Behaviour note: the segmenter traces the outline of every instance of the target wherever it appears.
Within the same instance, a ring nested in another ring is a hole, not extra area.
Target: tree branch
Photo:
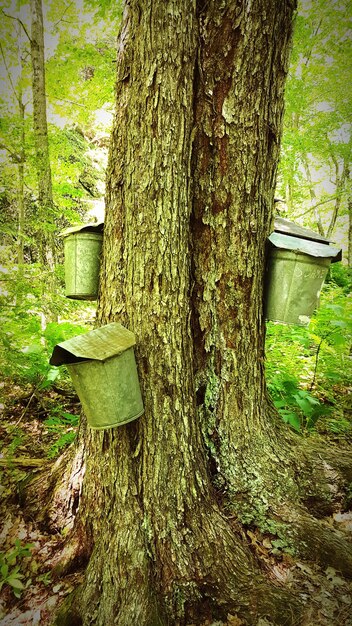
[[[330,336],[338,330],[336,328],[328,332],[322,337],[321,338],[319,343],[317,349],[315,357],[315,366],[312,381],[310,386],[309,389],[310,393],[313,389],[315,384],[317,373],[319,357],[320,352],[323,342]]]
[[[13,83],[12,78],[6,59],[1,41],[0,43],[0,49],[6,71],[9,81],[11,87],[17,102],[19,103],[19,97],[17,93]]]
[[[75,106],[83,108],[87,108],[86,106],[75,101],[70,100],[63,98],[55,97],[52,99],[54,99],[61,102],[66,102]]]
[[[313,34],[312,39],[312,45],[308,53],[304,64],[307,69],[308,64],[310,61],[314,47],[314,39],[317,35],[319,32],[323,19],[321,18]]]
[[[53,26],[54,30],[56,28],[58,24],[62,21],[64,21],[63,19],[68,10],[69,10],[74,3],[75,2],[70,2],[66,7],[62,14],[61,18],[59,18],[59,19]]]
[[[0,149],[3,149],[7,151],[11,156],[16,163],[22,163],[23,161],[22,157],[16,153],[14,152],[7,146],[2,142],[0,140]]]
[[[11,15],[6,13],[2,8],[1,10],[3,14],[3,15],[18,22],[22,27],[22,28],[26,35],[30,43],[31,43],[31,38],[26,28],[26,27],[20,18]]]
[[[337,198],[337,194],[336,194],[334,195],[333,195],[327,199],[319,201],[319,202],[312,206],[308,209],[302,213],[298,215],[293,215],[294,219],[297,219],[304,216],[305,215],[314,210],[318,207],[322,205],[332,201],[336,199]],[[339,194],[342,195],[344,194]]]

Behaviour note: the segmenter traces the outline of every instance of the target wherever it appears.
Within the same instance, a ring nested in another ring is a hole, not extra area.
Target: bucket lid
[[[93,360],[104,361],[109,358],[119,354],[136,344],[135,335],[130,331],[118,323],[112,323],[84,334],[76,336],[55,346],[49,364],[58,366],[65,364],[75,363],[86,360]]]
[[[313,241],[317,241],[327,245],[332,241],[310,229],[301,226],[291,221],[281,217],[277,216],[274,222],[274,232],[280,233]]]
[[[58,236],[66,237],[71,234],[82,232],[102,233],[104,228],[104,222],[95,222],[93,223],[81,224],[67,228],[60,232]]]
[[[330,245],[331,240],[327,239],[310,229],[305,228],[284,218],[276,217],[274,224],[274,231],[269,237],[269,241],[274,247],[285,250],[289,250],[305,254],[317,258],[330,258],[332,263],[342,260],[342,250],[334,246]]]
[[[269,240],[272,245],[277,248],[302,253],[317,258],[330,258],[332,262],[340,261],[342,257],[342,253],[341,249],[314,241],[289,236],[274,232],[269,236]]]

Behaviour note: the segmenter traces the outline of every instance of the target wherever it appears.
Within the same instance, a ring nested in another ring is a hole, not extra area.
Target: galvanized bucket
[[[305,325],[309,323],[311,316],[319,304],[320,293],[331,262],[341,259],[341,250],[330,245],[328,241],[317,235],[314,241],[312,231],[298,227],[284,219],[284,228],[290,228],[294,236],[288,235],[282,232],[273,232],[269,238],[270,246],[267,264],[266,275],[265,314],[266,319],[283,323]],[[303,237],[304,232],[308,233],[307,238]],[[295,231],[299,229],[299,237]]]
[[[97,299],[99,286],[100,258],[103,235],[99,233],[86,232],[72,234],[66,237],[64,241],[64,247],[65,261],[64,265],[65,273],[65,294],[68,298],[80,300],[93,300]]]
[[[268,273],[270,277],[269,286],[266,297],[266,318],[275,321],[279,321],[284,323],[305,325],[310,322],[310,317],[318,306],[320,294],[330,263],[330,259],[324,258],[317,258],[287,250],[277,250],[273,249],[268,262]]]
[[[136,419],[142,415],[144,411],[133,347],[135,340],[134,334],[119,324],[113,323],[56,345],[49,363],[53,365],[66,365],[81,403],[89,425],[92,429],[105,429],[123,425]]]

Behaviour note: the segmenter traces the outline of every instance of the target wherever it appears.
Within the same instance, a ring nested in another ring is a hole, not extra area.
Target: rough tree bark
[[[201,618],[219,619],[229,612],[239,614],[247,624],[256,624],[259,616],[267,616],[276,624],[300,623],[299,602],[285,589],[268,582],[245,543],[240,523],[251,523],[286,539],[300,554],[334,563],[340,558],[345,572],[352,563],[351,550],[334,530],[324,531],[303,505],[308,501],[327,510],[334,505],[327,471],[317,451],[312,461],[308,450],[286,433],[266,396],[264,366],[264,325],[262,302],[265,244],[273,219],[273,195],[281,132],[284,88],[295,3],[260,0],[254,3],[240,1],[134,0],[126,3],[118,51],[117,106],[109,159],[104,247],[98,314],[99,325],[118,320],[137,335],[136,353],[146,413],[137,422],[101,433],[83,428],[78,445],[84,447],[85,475],[75,505],[72,539],[59,570],[87,562],[83,584],[62,607],[55,624],[113,626],[200,623]],[[349,462],[338,457],[341,487]]]

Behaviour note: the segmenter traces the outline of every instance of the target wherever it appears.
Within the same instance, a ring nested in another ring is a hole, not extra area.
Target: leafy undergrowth
[[[63,580],[51,580],[50,562],[64,544],[64,537],[59,534],[47,534],[39,529],[35,521],[25,519],[18,503],[21,490],[34,473],[40,471],[46,463],[50,463],[75,436],[80,406],[77,396],[69,385],[63,383],[63,389],[55,388],[39,389],[30,385],[13,385],[9,381],[2,383],[1,394],[2,398],[1,411],[0,437],[2,444],[0,459],[1,482],[0,487],[0,626],[42,625],[50,624],[53,613],[63,598],[75,588],[79,581],[79,575],[66,576]]]
[[[297,432],[304,434],[316,431],[328,438],[341,442],[345,441],[352,442],[352,404],[351,400],[352,362],[352,304],[350,275],[345,271],[347,284],[339,285],[332,281],[324,286],[321,297],[321,306],[311,320],[308,326],[286,325],[271,322],[267,322],[266,347],[266,365],[267,385],[273,401],[283,420]]]
[[[63,539],[60,535],[49,535],[41,532],[33,521],[24,520],[19,506],[12,504],[7,504],[6,511],[2,511],[2,528],[0,537],[1,547],[0,557],[2,590],[0,604],[0,626],[10,626],[49,625],[55,610],[64,598],[68,594],[81,582],[78,574],[67,576],[63,580],[55,581],[51,579],[50,561],[58,550],[62,547]]]
[[[9,386],[2,389],[3,397],[7,396],[6,406],[3,410],[0,431],[3,447],[0,462],[2,477],[0,515],[1,523],[0,546],[0,626],[50,626],[53,616],[61,602],[81,582],[81,573],[53,579],[51,572],[51,564],[64,544],[64,536],[60,534],[48,534],[39,529],[35,520],[25,519],[18,503],[18,496],[22,485],[46,463],[50,463],[53,456],[57,455],[65,444],[61,444],[65,434],[74,433],[76,428],[69,418],[59,427],[61,417],[70,416],[77,422],[79,410],[78,399],[68,384],[64,389],[49,388],[39,392],[31,387]],[[307,605],[304,626],[352,626],[352,584],[346,580],[333,568],[321,569],[316,564],[299,561],[285,552],[274,537],[260,533],[257,529],[252,530],[246,529],[245,538],[269,578],[279,585],[284,585],[296,592]],[[352,537],[352,513],[337,513],[324,522],[338,529]],[[236,614],[228,614],[226,621],[205,622],[202,626],[247,626]],[[271,626],[270,620],[261,619],[256,626]]]

